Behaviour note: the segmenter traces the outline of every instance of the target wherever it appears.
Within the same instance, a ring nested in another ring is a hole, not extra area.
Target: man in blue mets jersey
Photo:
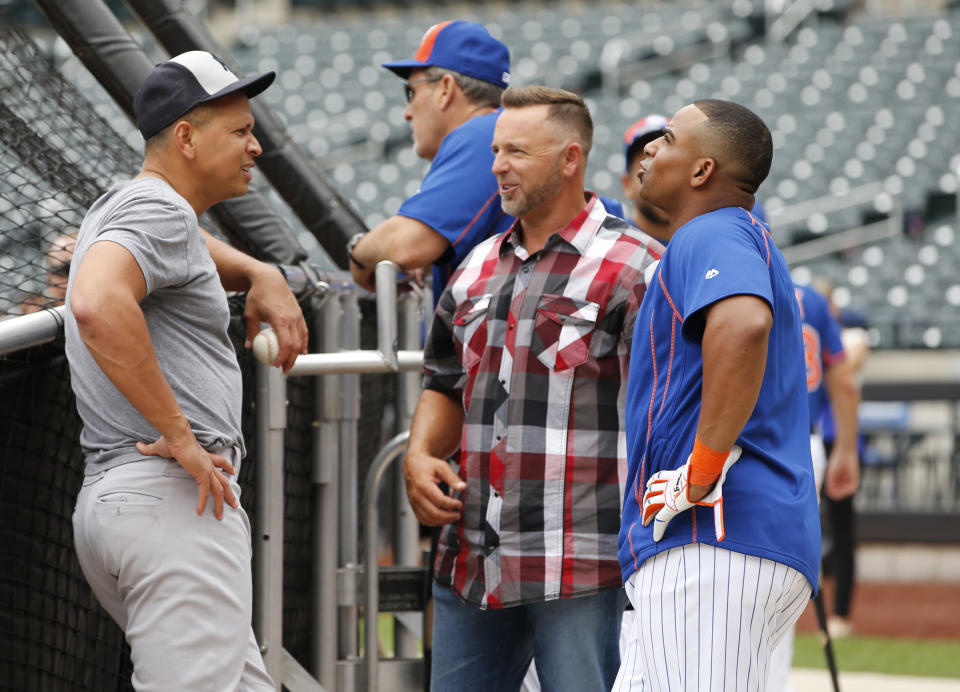
[[[705,99],[682,108],[669,122],[663,136],[648,144],[640,168],[640,202],[662,208],[671,224],[670,241],[635,322],[626,404],[628,475],[618,553],[627,592],[638,614],[614,690],[765,689],[770,650],[799,616],[816,585],[820,550],[820,530],[811,459],[800,315],[789,272],[766,227],[751,214],[755,192],[769,171],[773,153],[770,131],[754,113],[732,102]]]
[[[415,154],[432,164],[418,191],[404,201],[397,213],[365,234],[354,236],[348,245],[353,280],[372,290],[376,263],[388,259],[409,272],[433,265],[433,292],[437,300],[450,276],[469,251],[482,240],[509,227],[513,220],[502,213],[495,177],[489,172],[494,158],[489,148],[499,111],[501,93],[509,84],[510,57],[506,45],[491,36],[483,25],[464,21],[445,21],[428,28],[414,57],[383,64],[402,79],[407,103],[403,117],[411,123]]]

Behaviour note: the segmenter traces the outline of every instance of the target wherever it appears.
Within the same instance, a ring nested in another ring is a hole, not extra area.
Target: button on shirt
[[[616,554],[622,492],[620,482],[626,470],[623,406],[634,318],[663,246],[607,212],[592,193],[584,210],[566,226],[550,236],[542,249],[531,256],[522,245],[520,223],[476,247],[457,270],[441,297],[426,345],[424,388],[460,395],[466,413],[459,455],[459,475],[466,483],[461,520],[443,528],[435,565],[436,578],[467,602],[486,609],[588,594],[621,586]]]

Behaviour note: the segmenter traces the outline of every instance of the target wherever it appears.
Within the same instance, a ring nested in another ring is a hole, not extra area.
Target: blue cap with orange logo
[[[413,58],[385,63],[382,65],[406,80],[412,70],[434,66],[444,68],[506,88],[510,80],[510,60],[509,51],[505,44],[493,37],[482,24],[458,20],[438,23],[427,30]]]

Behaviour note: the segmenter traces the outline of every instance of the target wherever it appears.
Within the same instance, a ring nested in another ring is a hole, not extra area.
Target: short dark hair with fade
[[[762,119],[746,107],[730,101],[714,99],[703,99],[692,104],[708,118],[706,127],[713,136],[713,144],[717,146],[716,154],[723,159],[717,163],[731,166],[730,174],[747,192],[754,194],[769,173],[773,157],[772,135]]]
[[[181,121],[187,121],[195,128],[201,127],[208,122],[217,107],[217,101],[212,101],[199,104],[169,124],[145,141],[145,152],[150,152],[164,145],[173,129],[176,124]]]
[[[580,96],[570,91],[538,85],[529,85],[518,87],[511,87],[504,91],[501,103],[504,108],[519,108],[540,105],[549,105],[548,115],[551,119],[572,129],[578,134],[585,158],[589,153],[592,146],[593,122],[588,107]]]

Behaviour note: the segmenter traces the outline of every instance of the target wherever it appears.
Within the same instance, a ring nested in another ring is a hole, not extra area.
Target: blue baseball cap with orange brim
[[[413,69],[422,69],[433,66],[443,68],[505,88],[510,84],[510,55],[506,45],[493,37],[483,25],[469,21],[455,20],[441,22],[429,28],[412,58],[385,63],[382,66],[392,71],[403,79],[407,79]]]
[[[632,159],[646,144],[662,135],[668,123],[667,118],[658,114],[651,114],[628,127],[624,134],[624,152],[626,169],[629,170]]]

